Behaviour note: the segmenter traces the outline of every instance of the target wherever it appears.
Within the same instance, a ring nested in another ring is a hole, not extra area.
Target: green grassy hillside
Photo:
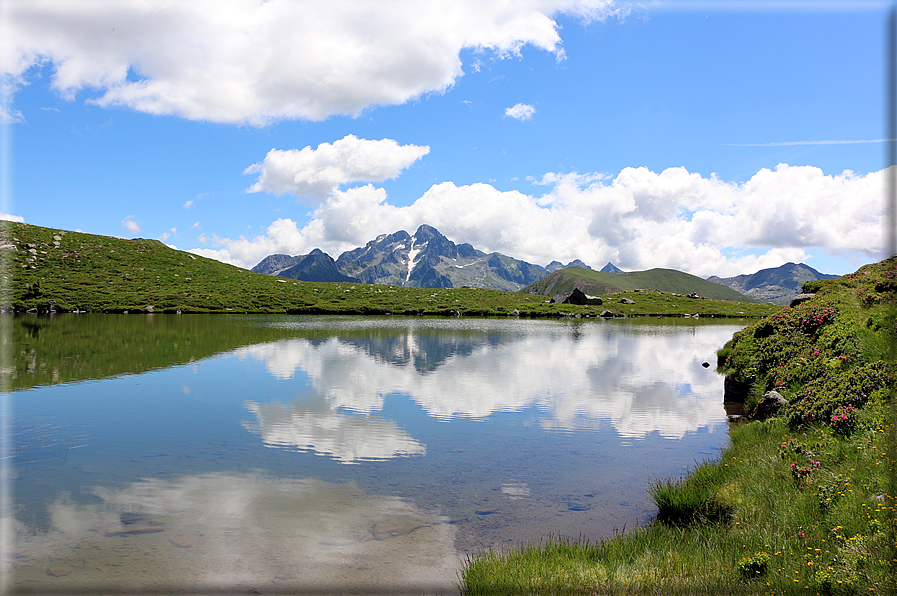
[[[741,294],[730,288],[704,280],[696,276],[675,270],[658,268],[637,272],[616,273],[600,272],[578,267],[569,267],[553,273],[521,290],[524,293],[551,296],[559,294],[569,294],[575,287],[589,295],[600,295],[616,292],[627,292],[639,289],[648,289],[685,294],[696,293],[707,298],[722,300],[748,302],[758,302],[757,300]]]
[[[693,300],[661,293],[622,294],[603,307],[548,304],[544,297],[478,288],[438,289],[407,288],[373,284],[306,282],[260,274],[171,248],[155,240],[128,240],[39,227],[4,221],[0,235],[0,264],[5,283],[0,290],[0,307],[9,312],[122,312],[191,313],[364,314],[485,315],[558,316],[562,314],[594,316],[606,309],[618,315],[643,315],[764,316],[775,310],[771,306],[712,300]],[[618,301],[627,296],[636,302],[626,306]]]

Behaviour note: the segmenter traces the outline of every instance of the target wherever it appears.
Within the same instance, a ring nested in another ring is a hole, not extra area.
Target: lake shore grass
[[[15,222],[0,222],[0,267],[5,282],[0,288],[0,308],[6,311],[39,312],[176,313],[336,314],[462,316],[594,317],[606,310],[617,316],[763,317],[782,308],[771,304],[693,299],[677,293],[653,291],[629,292],[604,296],[606,304],[593,306],[548,303],[548,297],[475,288],[429,289],[353,283],[306,282],[264,275],[171,248],[158,241],[141,239],[128,240],[39,227]],[[635,303],[622,303],[627,298]]]
[[[897,291],[897,260],[867,266],[838,280],[811,283],[804,288],[817,292],[815,299],[779,312],[741,331],[720,352],[720,368],[754,403],[768,390],[778,390],[789,402],[774,418],[736,422],[730,429],[730,443],[717,460],[698,463],[685,478],[655,479],[647,488],[657,507],[657,516],[643,526],[599,542],[558,537],[504,551],[485,552],[468,560],[459,575],[462,594],[885,594],[897,592],[897,545],[895,468],[894,373],[895,295]]]

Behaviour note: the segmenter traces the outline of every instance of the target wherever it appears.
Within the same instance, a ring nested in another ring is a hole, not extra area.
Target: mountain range
[[[404,230],[379,236],[364,246],[343,253],[336,260],[317,248],[306,255],[292,256],[281,254],[269,255],[251,270],[255,272],[306,281],[338,281],[426,288],[476,287],[508,291],[516,291],[556,271],[569,267],[590,268],[578,259],[565,265],[555,260],[546,267],[536,265],[495,252],[487,253],[476,249],[470,244],[455,244],[430,225],[423,224],[411,236]]]
[[[725,278],[714,276],[708,277],[707,281],[724,285],[740,293],[764,302],[768,302],[779,305],[787,305],[793,297],[800,293],[803,282],[837,278],[837,275],[823,274],[804,264],[787,263],[779,267],[763,269],[753,274],[745,274],[733,277]]]
[[[705,280],[673,269],[655,269],[639,272],[625,272],[609,262],[599,272],[577,259],[565,265],[555,260],[544,267],[495,252],[486,253],[468,244],[455,244],[430,225],[423,224],[411,235],[403,230],[379,236],[362,247],[344,252],[336,260],[318,248],[305,255],[272,254],[252,268],[253,272],[312,282],[350,282],[424,288],[446,288],[473,287],[554,296],[577,288],[589,294],[603,294],[640,288],[689,294],[694,293],[710,298],[740,301],[746,300],[786,304],[798,293],[804,281],[834,278],[838,276],[822,274],[807,265],[790,263],[777,268],[765,269],[753,274],[724,278],[713,276]]]

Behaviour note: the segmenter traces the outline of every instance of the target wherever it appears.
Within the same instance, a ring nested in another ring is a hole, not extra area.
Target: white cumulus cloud
[[[429,146],[400,145],[393,139],[372,140],[360,139],[351,134],[332,143],[321,143],[315,150],[308,146],[300,150],[270,150],[263,162],[254,164],[245,170],[246,174],[259,173],[258,181],[249,188],[248,192],[269,192],[279,195],[289,192],[295,195],[325,198],[341,185],[353,182],[378,182],[397,177],[399,173],[429,152]]]
[[[536,110],[533,106],[526,104],[518,103],[511,107],[505,109],[505,115],[507,116],[521,121],[530,120],[536,112]]]
[[[612,0],[527,0],[511,3],[494,0],[392,0],[388,6],[366,0],[340,0],[333,2],[278,0],[192,0],[188,2],[111,2],[107,0],[23,0],[4,2],[0,30],[0,70],[5,88],[14,91],[27,84],[29,70],[42,65],[52,65],[52,87],[67,100],[86,90],[89,101],[101,106],[123,106],[150,114],[179,116],[187,119],[260,126],[282,119],[322,120],[334,114],[357,115],[370,106],[400,104],[428,93],[446,91],[463,75],[460,52],[465,49],[488,50],[497,56],[518,55],[526,45],[564,56],[555,16],[564,13],[586,20],[602,20],[625,9],[614,8]],[[4,113],[6,120],[21,121],[21,113]]]
[[[271,253],[303,254],[317,246],[335,258],[343,251],[361,246],[378,235],[403,229],[412,231],[423,222],[434,226],[456,243],[468,242],[486,252],[496,251],[537,264],[578,259],[598,268],[610,260],[626,270],[672,268],[698,275],[735,275],[792,262],[804,262],[814,248],[852,258],[876,260],[884,257],[884,170],[861,175],[848,171],[833,175],[814,167],[781,165],[773,170],[763,169],[742,185],[704,176],[676,166],[657,173],[644,168],[626,168],[613,177],[600,173],[549,173],[539,181],[548,191],[540,196],[498,189],[486,183],[459,186],[451,182],[437,183],[409,206],[390,205],[385,190],[370,185],[333,192],[316,206],[310,220],[301,227],[289,219],[278,219],[263,234],[251,239],[213,238],[213,248],[193,252],[249,268]]]
[[[21,216],[13,215],[0,212],[0,220],[7,221],[11,221],[15,222],[24,223],[25,219]]]

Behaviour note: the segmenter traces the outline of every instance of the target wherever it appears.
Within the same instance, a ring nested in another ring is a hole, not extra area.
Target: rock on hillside
[[[837,275],[823,274],[804,264],[788,263],[779,267],[764,269],[752,274],[745,274],[733,277],[725,278],[714,276],[708,277],[707,281],[727,286],[743,294],[762,301],[780,305],[787,305],[796,296],[801,293],[801,286],[807,281],[838,278]]]

